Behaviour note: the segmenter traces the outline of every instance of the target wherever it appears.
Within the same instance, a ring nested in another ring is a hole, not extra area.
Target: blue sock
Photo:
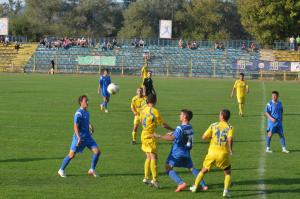
[[[266,136],[266,146],[269,147],[270,147],[271,139],[269,136]]]
[[[71,158],[67,155],[64,159],[61,165],[60,169],[63,170],[65,169],[71,160]]]
[[[282,135],[280,135],[280,140],[281,146],[285,148],[286,146],[285,141],[285,137]]]
[[[91,165],[91,169],[94,170],[95,170],[97,163],[99,159],[100,153],[96,154],[93,154],[92,156]]]
[[[196,179],[197,175],[198,177],[199,171],[197,169],[193,168],[192,169],[192,173]],[[203,187],[207,186],[206,185],[205,181],[203,180],[201,180],[200,185]]]
[[[185,183],[183,181],[177,174],[174,170],[171,170],[167,172],[167,173],[171,179],[179,185]]]

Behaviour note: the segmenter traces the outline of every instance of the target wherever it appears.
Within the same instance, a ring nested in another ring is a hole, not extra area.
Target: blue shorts
[[[283,135],[283,128],[282,124],[278,124],[274,123],[276,124],[268,124],[267,132],[271,132],[273,134],[277,133]]]
[[[103,97],[109,98],[110,96],[109,92],[107,90],[106,88],[106,90],[102,90],[101,92]]]
[[[76,146],[78,140],[76,135],[74,135],[73,138],[72,143],[70,147],[70,150],[77,153],[82,153],[85,147],[88,147],[90,149],[94,148],[98,148],[98,146],[94,139],[92,137],[88,138],[82,139],[80,145],[78,146]]]
[[[193,168],[193,163],[191,157],[175,157],[170,153],[167,159],[166,164],[172,167],[176,167],[189,168]]]

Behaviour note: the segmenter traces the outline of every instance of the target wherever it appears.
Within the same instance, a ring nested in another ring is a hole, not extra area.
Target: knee
[[[75,157],[75,153],[73,152],[69,152],[68,156],[69,156],[70,159],[73,159]]]
[[[98,149],[96,149],[93,151],[95,155],[100,155],[101,154],[101,150],[97,148]]]
[[[270,132],[268,132],[267,137],[271,138],[272,137],[272,133]]]

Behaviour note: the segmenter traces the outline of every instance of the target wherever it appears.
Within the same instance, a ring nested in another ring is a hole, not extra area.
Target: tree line
[[[43,0],[8,0],[8,2],[0,4],[0,17],[9,17],[9,32],[13,35],[25,35],[31,40],[37,40],[45,35],[58,36],[83,36],[96,38],[103,37],[134,38],[132,37],[149,38],[158,38],[159,30],[159,19],[173,20],[173,37],[194,40],[227,40],[250,39],[256,40],[262,44],[271,44],[276,40],[284,40],[293,34],[295,36],[300,34],[300,0],[294,0],[183,0],[126,0],[122,2],[114,0],[53,0],[49,1]]]

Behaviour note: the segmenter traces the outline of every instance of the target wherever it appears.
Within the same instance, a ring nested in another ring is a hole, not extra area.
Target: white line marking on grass
[[[262,199],[266,199],[265,180],[264,182],[265,172],[266,159],[265,146],[265,141],[264,143],[265,137],[265,121],[264,110],[261,116],[261,141],[263,150],[262,151],[259,161],[259,166],[258,170],[259,178],[258,183],[260,195]],[[266,83],[262,82],[262,104],[264,108],[264,106],[266,102],[266,96],[265,92],[266,92],[265,84]]]

